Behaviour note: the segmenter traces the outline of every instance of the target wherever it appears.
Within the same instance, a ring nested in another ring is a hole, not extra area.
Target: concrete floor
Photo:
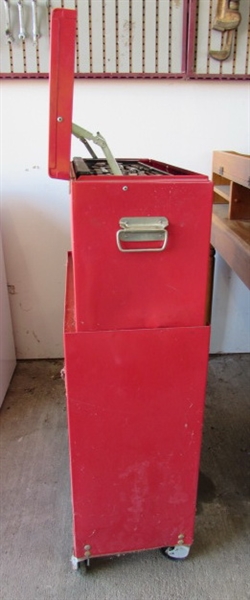
[[[73,573],[70,562],[71,550],[71,513],[64,386],[60,377],[61,361],[25,361],[19,363],[1,411],[1,549],[0,600],[96,600],[239,600],[250,600],[249,551],[250,546],[249,475],[250,449],[249,443],[250,373],[249,354],[210,357],[198,503],[197,510],[195,540],[188,558],[182,562],[173,562],[163,557],[159,551],[153,551],[95,560],[87,576],[83,568]]]

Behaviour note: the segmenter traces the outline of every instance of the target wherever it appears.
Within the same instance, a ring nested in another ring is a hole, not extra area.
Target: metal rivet
[[[58,122],[62,122],[63,121],[63,117],[62,116],[58,116],[57,119]]]
[[[184,544],[184,540],[183,539],[179,539],[181,540],[178,540],[177,544],[179,545],[183,545]]]
[[[91,549],[91,546],[87,544],[87,545],[84,546],[84,549],[88,551],[89,550]]]
[[[123,191],[127,191],[128,190],[128,186],[123,186],[122,190],[123,188]]]
[[[179,534],[178,537],[178,539],[183,539],[185,537],[184,534]]]

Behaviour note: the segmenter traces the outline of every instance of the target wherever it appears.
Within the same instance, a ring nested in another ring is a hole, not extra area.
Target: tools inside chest
[[[134,160],[117,160],[122,175],[127,176],[149,176],[172,175],[168,169],[168,166],[163,165],[166,168],[157,168],[156,166],[150,165],[150,161],[145,161],[145,162]],[[73,167],[76,178],[84,176],[93,176],[98,175],[104,176],[113,174],[107,160],[101,159],[84,159],[80,157],[75,157],[73,160]]]

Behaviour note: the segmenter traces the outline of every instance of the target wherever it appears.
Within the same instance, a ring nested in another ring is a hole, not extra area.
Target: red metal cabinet
[[[65,324],[65,361],[73,508],[74,556],[78,560],[96,556],[182,544],[189,546],[193,540],[193,534],[207,364],[209,333],[209,327],[190,327],[79,332],[76,327],[74,312],[74,300],[72,280],[72,261],[68,267],[68,277]]]
[[[76,161],[69,162],[73,82],[75,11],[55,10],[52,16],[50,137],[49,172],[52,177],[71,179],[72,252],[68,259],[64,331],[65,366],[74,534],[73,567],[96,556],[163,547],[167,555],[176,558],[187,556],[193,537],[194,521],[209,343],[209,327],[205,325],[205,311],[208,270],[212,191],[212,185],[206,177],[148,159],[120,159],[124,167],[126,160],[146,165],[145,172],[118,175],[77,172]]]

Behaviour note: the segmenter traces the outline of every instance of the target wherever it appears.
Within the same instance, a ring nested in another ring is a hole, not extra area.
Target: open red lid
[[[71,145],[72,123],[73,94],[74,76],[75,44],[76,20],[77,14],[77,10],[61,9],[52,10],[51,28],[50,59],[50,106],[49,129],[49,175],[54,178],[63,179],[70,179],[70,155]]]

